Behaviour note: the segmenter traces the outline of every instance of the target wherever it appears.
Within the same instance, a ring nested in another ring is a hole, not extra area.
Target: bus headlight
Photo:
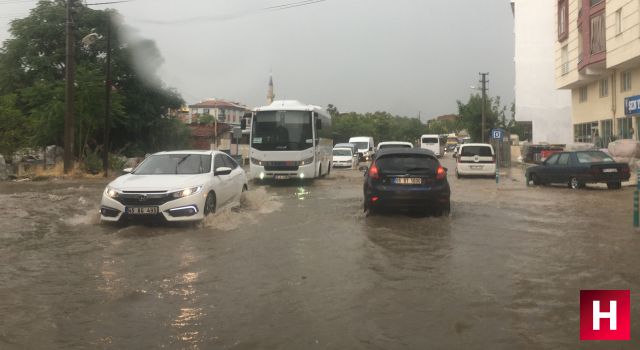
[[[251,163],[257,165],[261,166],[263,165],[263,161],[259,160],[255,158],[251,158]]]
[[[300,165],[307,165],[313,163],[314,158],[312,155],[312,157],[305,159],[301,161],[300,160]]]

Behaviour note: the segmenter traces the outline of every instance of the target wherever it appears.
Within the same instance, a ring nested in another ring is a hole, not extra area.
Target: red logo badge
[[[580,340],[630,340],[630,290],[580,290]]]

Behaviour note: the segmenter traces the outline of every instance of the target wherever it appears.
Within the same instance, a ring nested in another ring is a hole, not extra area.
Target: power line
[[[133,0],[123,0],[119,1],[115,1],[96,3],[88,3],[84,4],[87,6],[102,5],[114,4],[121,3],[125,3],[135,1]]]
[[[317,3],[327,1],[325,0],[305,0],[303,1],[302,1],[273,6],[263,8],[263,10],[268,11],[272,11],[288,9],[298,7],[309,5]]]

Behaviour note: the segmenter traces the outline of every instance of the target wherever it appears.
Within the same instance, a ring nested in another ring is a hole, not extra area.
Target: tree
[[[459,100],[457,101],[458,107],[458,113],[460,117],[461,126],[468,131],[472,140],[479,141],[482,139],[482,96],[479,94],[472,94],[467,103],[463,103]],[[500,99],[499,97],[494,98],[487,96],[485,111],[485,123],[486,131],[485,139],[488,140],[489,132],[492,128],[500,126],[500,122],[503,122],[506,108],[501,106]]]
[[[163,138],[183,131],[178,124],[164,121],[169,108],[177,108],[184,103],[177,91],[166,88],[157,74],[162,58],[154,42],[149,40],[124,37],[119,34],[128,28],[123,28],[118,13],[112,10],[94,10],[79,4],[74,11],[74,23],[76,27],[76,42],[89,33],[107,33],[107,26],[111,25],[112,114],[111,149],[124,149],[129,154],[137,154],[166,149],[171,145],[175,146],[175,140]],[[34,133],[28,140],[30,146],[42,146],[62,143],[64,116],[65,32],[65,1],[40,1],[27,17],[12,21],[10,30],[12,37],[4,42],[0,54],[0,95],[14,95],[14,105],[25,120],[20,124],[31,126]],[[101,147],[103,143],[105,96],[106,37],[87,47],[76,45],[77,74],[76,79],[76,117],[75,154],[84,154],[84,149]]]
[[[26,141],[31,129],[27,122],[26,118],[16,106],[17,98],[16,94],[8,94],[10,95],[0,96],[0,154],[6,155],[8,159],[11,159],[12,155],[20,148],[25,146],[28,142]]]

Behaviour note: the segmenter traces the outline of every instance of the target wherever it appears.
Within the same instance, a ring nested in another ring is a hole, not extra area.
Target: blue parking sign
[[[491,134],[491,138],[493,139],[502,140],[503,132],[503,130],[501,129],[492,129]]]

